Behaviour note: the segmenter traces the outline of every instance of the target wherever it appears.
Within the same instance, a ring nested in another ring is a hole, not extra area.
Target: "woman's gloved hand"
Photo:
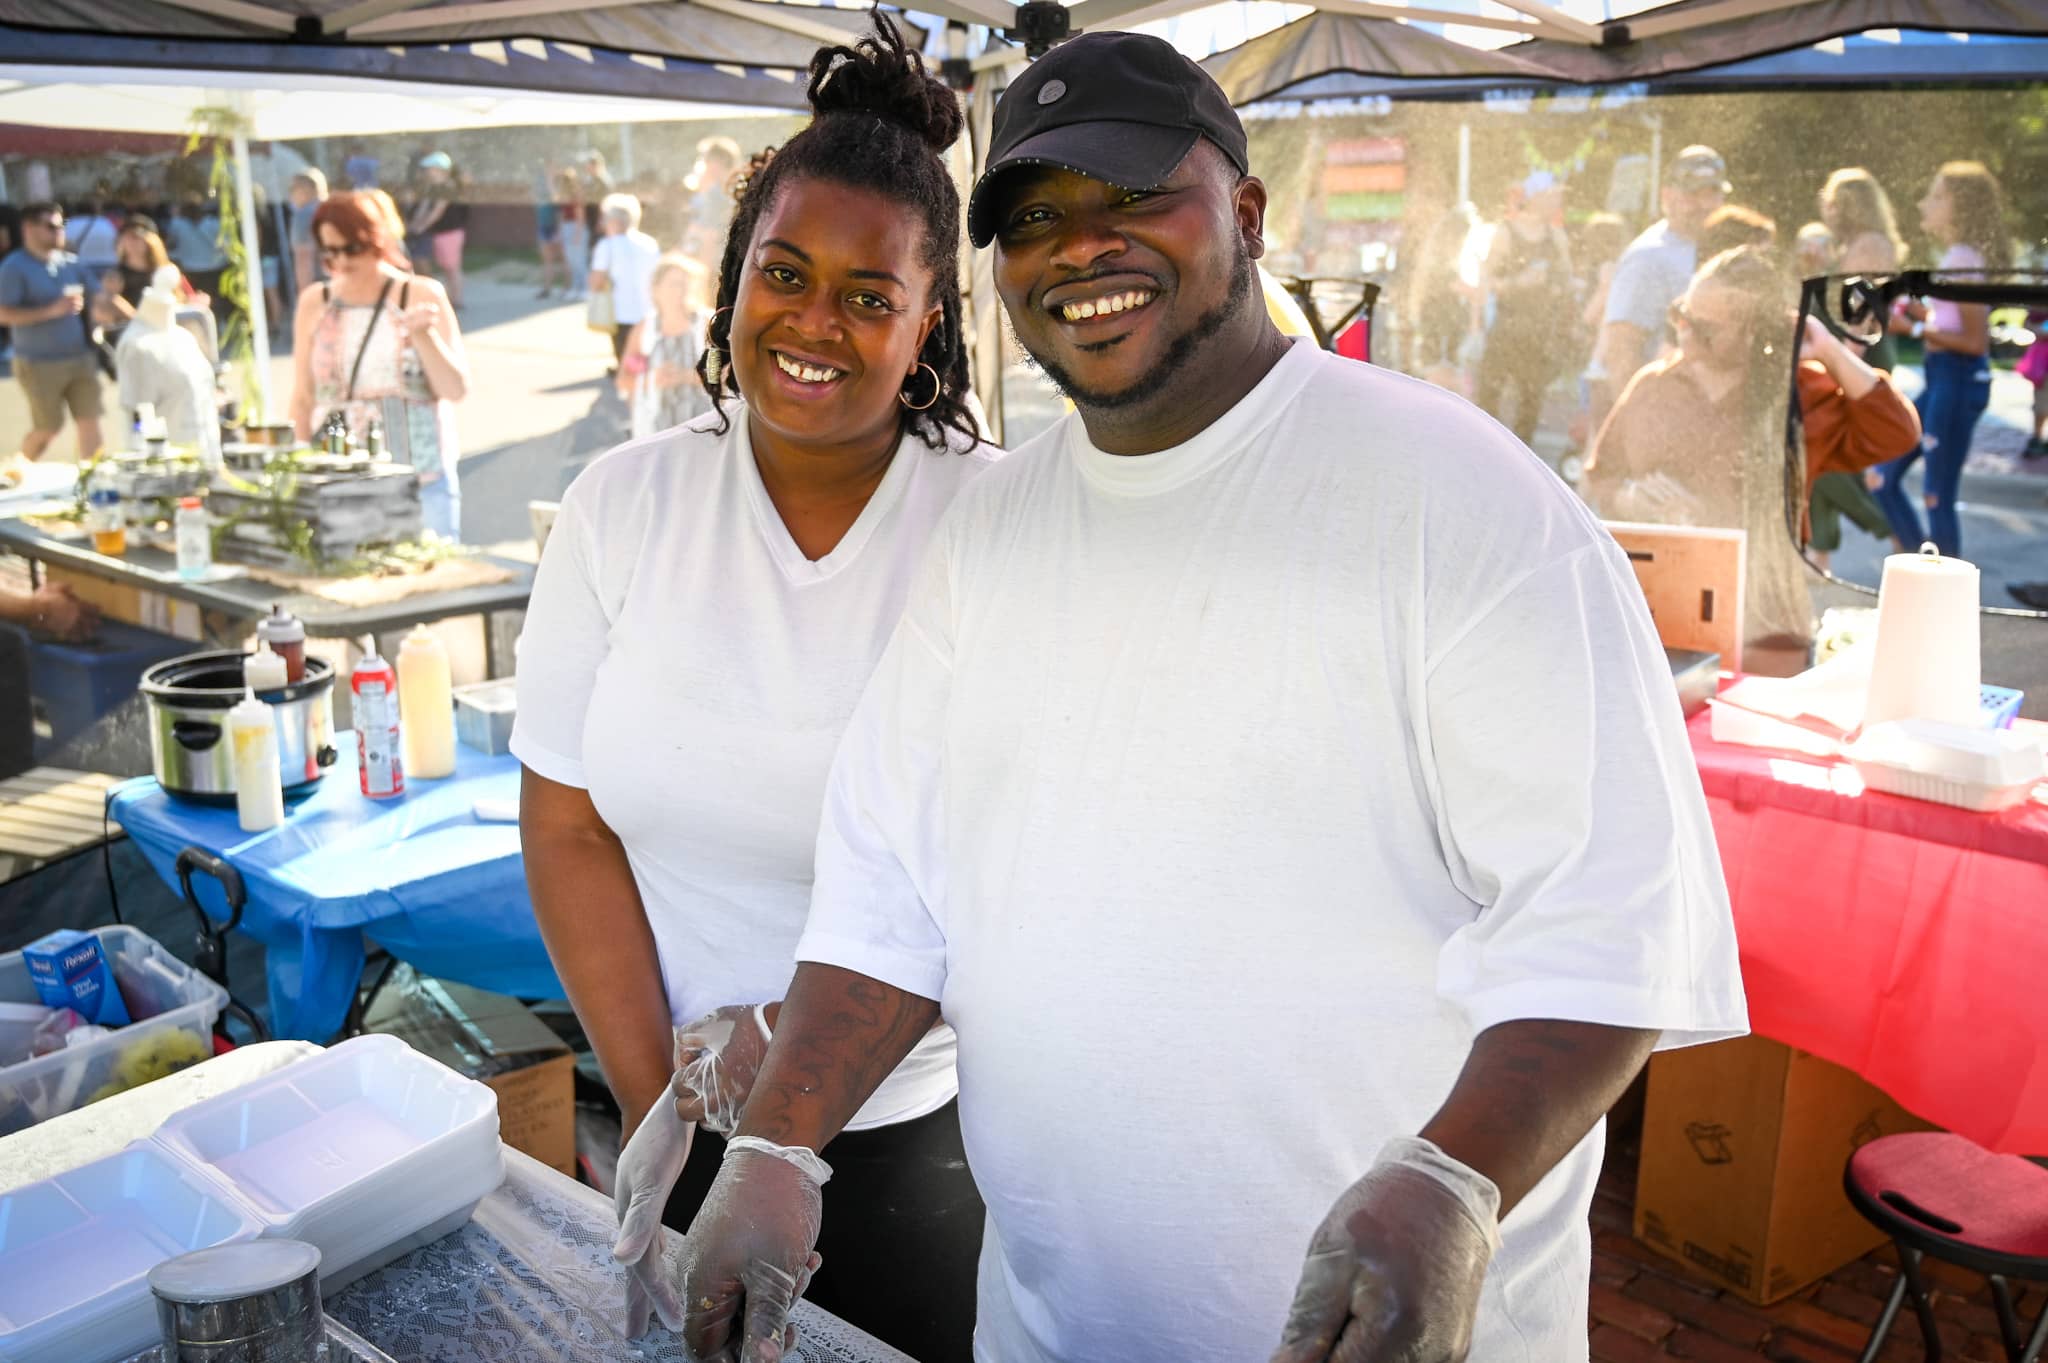
[[[814,1249],[822,1218],[822,1185],[830,1176],[829,1166],[812,1151],[742,1136],[729,1142],[720,1170],[686,1237],[679,1261],[685,1353],[698,1363],[778,1363],[794,1345],[795,1331],[787,1319],[822,1261]]]
[[[1388,1143],[1373,1168],[1341,1195],[1314,1235],[1274,1363],[1464,1363],[1468,1356],[1486,1268],[1498,1246],[1499,1193],[1493,1183],[1421,1138],[1400,1138]]]
[[[676,1113],[683,1120],[697,1122],[710,1130],[729,1135],[735,1128],[768,1050],[771,1035],[763,1005],[733,1005],[720,1008],[675,1032],[675,1072],[670,1085]]]
[[[677,1332],[683,1327],[683,1313],[663,1256],[662,1213],[688,1159],[696,1126],[681,1119],[672,1103],[657,1102],[622,1150],[616,1173],[615,1202],[620,1229],[611,1252],[627,1271],[627,1339],[637,1339],[647,1331],[651,1317],[658,1317],[665,1328]]]

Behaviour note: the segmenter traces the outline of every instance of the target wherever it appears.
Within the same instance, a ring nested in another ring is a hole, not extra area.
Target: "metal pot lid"
[[[244,698],[243,665],[248,655],[239,651],[229,650],[186,655],[156,664],[143,672],[140,690],[152,699],[185,707],[203,709],[229,709]],[[332,689],[335,669],[323,659],[308,657],[304,679],[286,686],[256,693],[258,698],[274,705],[314,697]]]
[[[279,1239],[224,1245],[187,1253],[160,1263],[146,1275],[152,1293],[169,1301],[192,1304],[229,1301],[266,1293],[297,1282],[318,1271],[322,1256],[317,1247],[304,1241]]]

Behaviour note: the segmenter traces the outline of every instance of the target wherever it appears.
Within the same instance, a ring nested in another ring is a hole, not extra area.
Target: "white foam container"
[[[2042,745],[2032,734],[1912,719],[1871,725],[1846,752],[1869,789],[1991,813],[2029,800],[2035,783],[2045,775]]]
[[[139,1142],[118,1154],[0,1195],[0,1357],[11,1363],[76,1363],[125,1356],[150,1344],[158,1325],[145,1274],[165,1259],[205,1247],[256,1239],[264,1227],[252,1208],[150,1141]]]
[[[269,1236],[306,1240],[322,1250],[322,1285],[331,1291],[401,1254],[429,1230],[437,1235],[458,1226],[503,1177],[496,1095],[488,1086],[461,1076],[392,1036],[370,1035],[353,1039],[171,1116],[152,1138],[164,1149],[211,1176],[246,1202]]]
[[[226,990],[175,957],[147,935],[132,927],[112,926],[94,929],[120,975],[146,983],[152,993],[150,1015],[88,1043],[0,1068],[0,1136],[79,1107],[111,1091],[134,1086],[131,1081],[154,1070],[151,1056],[190,1056],[195,1061],[211,1055],[211,1030],[228,998]],[[0,955],[0,1003],[39,1003],[20,952]]]

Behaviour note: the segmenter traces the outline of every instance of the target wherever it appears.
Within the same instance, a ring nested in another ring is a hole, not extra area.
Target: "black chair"
[[[1857,1211],[1891,1237],[1900,1259],[1901,1273],[1859,1362],[1874,1363],[1904,1300],[1910,1298],[1924,1338],[1927,1363],[1939,1363],[1943,1350],[1921,1268],[1922,1258],[1930,1257],[1984,1274],[1990,1282],[2003,1345],[2010,1363],[2036,1363],[2048,1341],[2048,1305],[2024,1338],[2009,1282],[2048,1282],[2048,1170],[2016,1156],[1994,1154],[1960,1135],[1927,1131],[1882,1137],[1861,1147],[1849,1160],[1844,1179],[1847,1196]]]

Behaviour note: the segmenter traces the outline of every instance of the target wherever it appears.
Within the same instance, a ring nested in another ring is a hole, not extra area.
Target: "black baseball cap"
[[[1006,90],[996,108],[987,168],[971,192],[968,209],[968,233],[975,247],[986,247],[996,233],[992,185],[1004,173],[1021,166],[1050,165],[1129,189],[1149,189],[1161,184],[1203,136],[1217,145],[1242,173],[1249,173],[1247,137],[1243,125],[1219,86],[1201,67],[1160,38],[1126,32],[1096,32],[1074,36],[1031,64]]]

